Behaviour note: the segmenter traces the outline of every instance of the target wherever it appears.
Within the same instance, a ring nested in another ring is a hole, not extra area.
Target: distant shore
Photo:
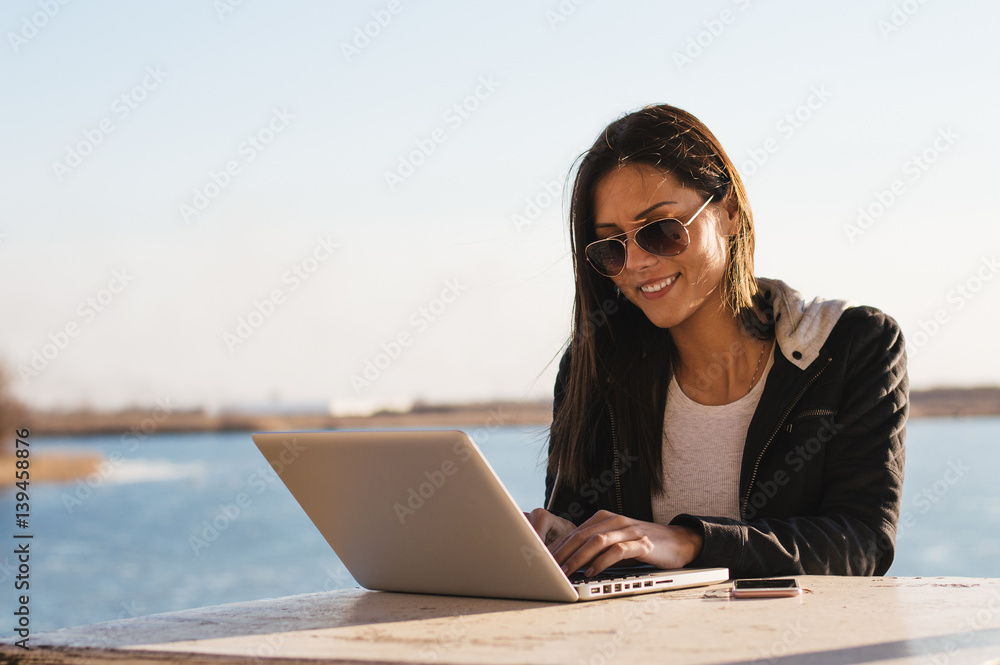
[[[421,405],[405,412],[382,412],[367,416],[336,416],[320,413],[271,413],[225,412],[214,414],[198,411],[131,410],[116,412],[75,411],[71,412],[27,412],[24,424],[31,432],[31,436],[70,436],[111,435],[120,437],[122,442],[135,441],[157,433],[173,433],[415,428],[471,428],[475,437],[475,429],[517,426],[545,426],[551,423],[552,402],[504,402],[452,405]],[[910,418],[987,416],[1000,415],[1000,388],[916,390],[910,394]],[[89,452],[32,454],[31,479],[36,482],[72,482],[98,472],[103,457]],[[16,458],[9,452],[0,455],[0,488],[12,485]]]
[[[500,402],[467,404],[419,405],[406,412],[381,412],[366,416],[334,416],[322,413],[275,413],[180,411],[173,412],[133,410],[114,412],[79,411],[69,412],[28,412],[26,423],[33,435],[70,436],[115,434],[125,437],[171,432],[273,431],[434,427],[484,427],[534,425],[548,425],[551,421],[551,401],[533,402]],[[985,416],[1000,415],[1000,387],[959,388],[912,391],[910,397],[910,418]]]
[[[364,416],[335,416],[323,413],[232,412],[209,413],[202,411],[129,410],[114,412],[81,411],[65,412],[30,412],[25,419],[32,435],[55,436],[119,435],[124,438],[149,436],[154,433],[220,432],[233,431],[278,431],[397,428],[480,428],[544,425],[551,421],[552,402],[495,402],[477,404],[417,406],[406,412],[386,411]]]

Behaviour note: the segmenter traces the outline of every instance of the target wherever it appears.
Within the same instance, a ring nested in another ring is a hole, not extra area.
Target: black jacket
[[[733,578],[800,574],[883,575],[892,563],[903,481],[905,424],[908,410],[908,385],[903,337],[894,319],[871,307],[845,308],[810,364],[802,370],[785,356],[802,357],[795,349],[776,348],[774,362],[747,433],[740,477],[740,520],[680,514],[670,524],[685,525],[703,534],[704,547],[690,567],[728,567]],[[577,492],[561,485],[553,498],[554,476],[547,474],[545,504],[552,512],[580,524],[600,508],[652,523],[651,499],[647,490],[629,482],[629,465],[637,459],[628,454],[628,442],[615,440],[614,415],[608,405],[599,421],[594,467],[588,469],[588,481]],[[554,409],[558,411],[571,357],[568,350],[561,362],[556,384]],[[776,335],[779,346],[789,343]]]

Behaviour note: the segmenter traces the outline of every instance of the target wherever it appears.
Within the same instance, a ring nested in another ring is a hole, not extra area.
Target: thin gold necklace
[[[753,374],[751,378],[747,393],[748,394],[751,392],[758,372],[760,368],[760,366],[767,344],[766,340],[762,346],[761,353],[757,365]]]

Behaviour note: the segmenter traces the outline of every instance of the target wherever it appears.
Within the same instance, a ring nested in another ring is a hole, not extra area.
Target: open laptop
[[[371,590],[568,602],[707,585],[728,580],[727,568],[662,570],[646,567],[622,569],[593,578],[566,576],[473,441],[462,431],[359,431],[254,433],[254,442],[357,582]]]

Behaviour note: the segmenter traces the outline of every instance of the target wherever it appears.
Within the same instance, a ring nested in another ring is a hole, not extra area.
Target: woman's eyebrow
[[[635,217],[635,221],[640,221],[644,218],[650,213],[657,208],[664,205],[675,204],[678,202],[672,201],[665,201],[654,204],[640,213]]]
[[[654,204],[634,217],[635,221],[640,221],[657,208],[664,205],[675,204],[678,202],[672,201],[665,201]],[[613,227],[617,227],[617,225],[613,223],[603,223],[601,224],[595,224],[595,229]]]

